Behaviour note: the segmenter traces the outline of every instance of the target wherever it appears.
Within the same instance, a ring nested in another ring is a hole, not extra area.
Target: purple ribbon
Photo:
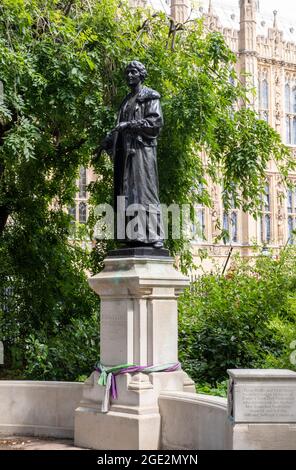
[[[111,393],[112,399],[117,399],[118,397],[116,380],[116,376],[128,373],[133,373],[142,372],[146,373],[161,372],[173,372],[181,369],[181,365],[179,362],[177,363],[161,366],[152,366],[154,365],[146,366],[139,366],[133,365],[121,368],[116,371],[116,367],[104,368],[99,363],[95,368],[96,372],[102,373],[103,371],[107,374],[111,373]]]

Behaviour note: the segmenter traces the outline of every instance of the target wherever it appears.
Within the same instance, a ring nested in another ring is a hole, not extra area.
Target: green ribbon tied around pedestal
[[[172,363],[161,365],[139,366],[132,364],[123,364],[115,366],[107,367],[100,363],[96,364],[95,370],[100,373],[98,384],[105,387],[105,394],[104,399],[102,403],[102,407],[101,411],[105,413],[109,411],[110,397],[110,390],[113,400],[118,398],[116,382],[116,376],[127,373],[135,373],[140,372],[144,373],[163,372],[173,372],[181,369],[181,365],[178,361],[178,363]]]
[[[129,367],[131,367],[134,365],[132,364],[122,364],[117,366],[111,367],[106,367],[101,364],[96,365],[96,369],[99,369],[100,375],[98,380],[98,384],[102,386],[106,386],[107,382],[107,378],[108,374],[112,373],[113,374]]]

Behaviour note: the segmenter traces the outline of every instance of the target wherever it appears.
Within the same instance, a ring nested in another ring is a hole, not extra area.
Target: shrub
[[[99,340],[98,318],[94,315],[88,319],[73,318],[71,323],[56,335],[47,337],[46,333],[32,334],[26,339],[26,350],[25,355],[26,365],[24,374],[27,378],[37,380],[68,380],[81,381],[91,373],[91,367],[98,361]]]
[[[39,232],[32,233],[32,238],[19,235],[15,227],[11,231],[7,231],[1,240],[0,251],[0,259],[4,261],[0,266],[0,339],[4,344],[5,363],[0,372],[1,377],[12,379],[76,380],[79,375],[89,373],[92,366],[97,359],[99,329],[98,325],[99,299],[89,287],[85,272],[89,264],[89,253],[80,247],[79,241],[70,243],[56,235],[54,225],[49,224]]]
[[[235,257],[231,269],[225,276],[218,272],[202,275],[181,297],[179,305],[179,346],[180,358],[184,368],[197,383],[202,384],[207,383],[213,386],[227,378],[227,368],[295,368],[290,360],[291,351],[290,346],[291,342],[296,339],[296,251],[294,247],[288,247],[275,257],[267,257],[262,255],[250,260]]]

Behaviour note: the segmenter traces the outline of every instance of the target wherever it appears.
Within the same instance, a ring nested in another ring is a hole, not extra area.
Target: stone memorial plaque
[[[233,413],[235,422],[270,423],[285,423],[296,422],[296,385],[279,383],[269,384],[260,383],[254,384],[245,384],[235,384],[234,389]]]

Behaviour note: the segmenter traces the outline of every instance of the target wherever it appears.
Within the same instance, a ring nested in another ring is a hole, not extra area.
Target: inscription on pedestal
[[[122,315],[113,315],[107,314],[109,315],[101,315],[101,329],[103,329],[105,334],[109,341],[117,341],[121,338],[120,337],[122,331],[125,331],[126,327],[126,321],[123,317]]]
[[[296,422],[296,389],[295,385],[286,385],[282,384],[278,385],[261,384],[259,385],[241,384],[235,386],[234,393],[234,418],[236,422],[279,422],[283,423],[292,422]]]
[[[110,308],[106,308],[105,311],[101,312],[101,317],[100,321],[101,327],[101,361],[106,365],[117,365],[121,363],[127,362],[128,358],[127,357],[128,353],[127,338],[128,334],[127,329],[127,314],[123,312],[120,312],[120,307],[118,304],[118,313],[113,313]]]

